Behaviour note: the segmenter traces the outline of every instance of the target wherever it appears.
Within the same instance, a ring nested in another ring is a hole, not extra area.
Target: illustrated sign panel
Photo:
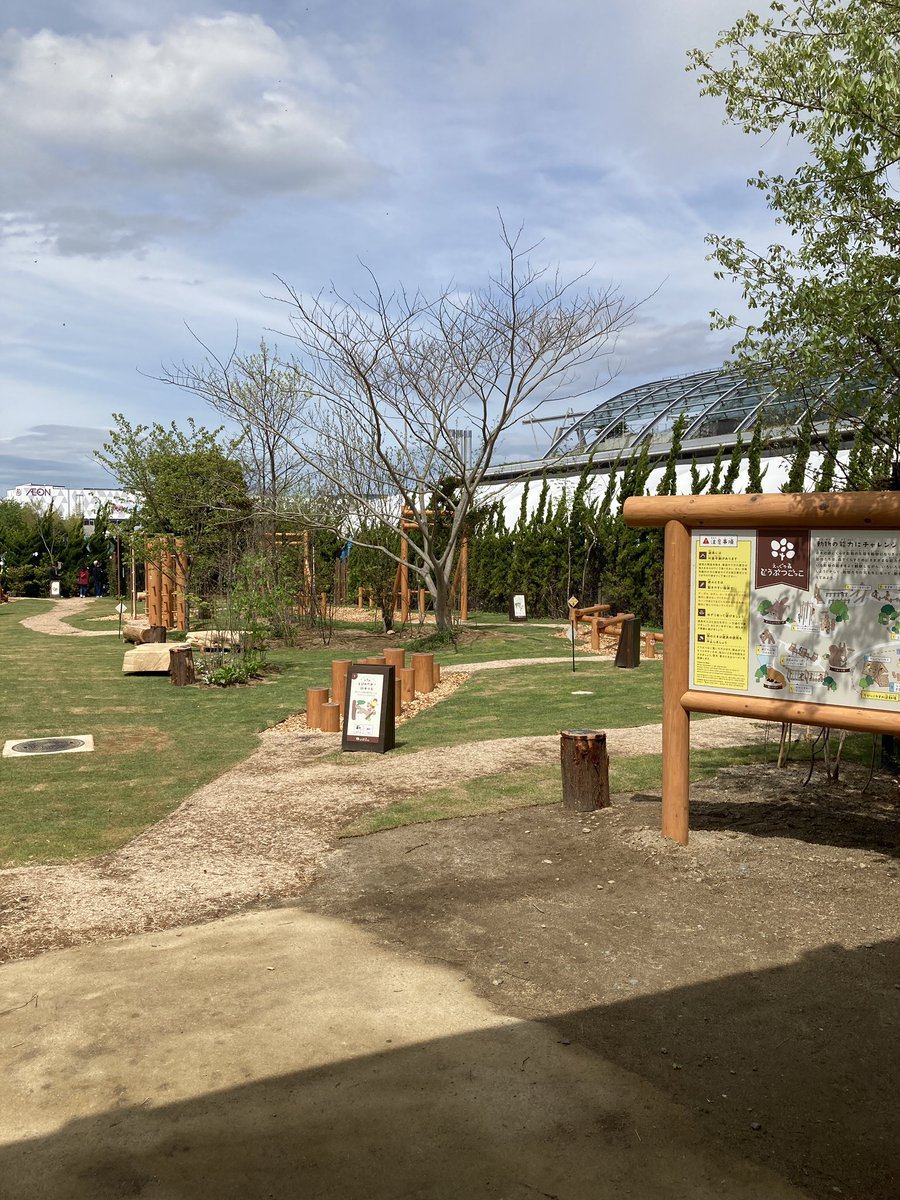
[[[757,531],[697,530],[692,533],[692,591],[690,687],[697,689],[893,711],[900,715],[900,531],[766,529]]]
[[[527,617],[525,594],[518,593],[510,595],[509,606],[509,617],[510,621],[525,621]]]
[[[393,666],[354,664],[348,671],[342,739],[342,750],[366,750],[382,753],[393,748],[395,743],[395,671]]]

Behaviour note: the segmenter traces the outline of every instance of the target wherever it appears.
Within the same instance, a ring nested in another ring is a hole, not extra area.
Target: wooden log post
[[[687,844],[689,828],[690,758],[690,716],[682,702],[689,685],[691,553],[690,530],[678,520],[671,520],[665,525],[664,627],[665,647],[663,680],[662,779],[662,834],[681,844]]]
[[[577,812],[586,812],[609,806],[611,802],[609,786],[609,761],[606,746],[606,732],[592,730],[561,730],[560,755],[562,778],[563,805],[566,810]]]
[[[595,651],[600,651],[600,618],[596,617],[590,617],[591,634],[591,649]]]
[[[363,588],[361,585],[358,589],[358,595],[357,606],[360,611],[363,607]]]
[[[403,687],[400,672],[395,669],[395,713],[398,714],[401,712],[403,704]]]
[[[401,690],[402,700],[404,704],[412,703],[415,699],[416,692],[415,681],[415,670],[412,667],[408,668],[403,668],[398,672],[401,683]]]
[[[441,682],[441,664],[438,662],[434,662],[432,675],[433,677],[433,684],[435,688]]]
[[[325,732],[340,732],[341,710],[341,706],[335,702],[326,702],[321,705],[320,724],[320,729]]]
[[[174,686],[186,686],[196,682],[193,657],[193,646],[185,644],[172,645],[169,650],[169,671],[171,682]]]
[[[344,706],[348,673],[353,661],[349,659],[338,659],[332,661],[331,670],[331,693],[333,701],[338,704],[342,713]]]
[[[329,689],[325,687],[312,687],[307,689],[307,728],[312,729],[320,729],[322,718],[322,706],[329,701]]]
[[[656,658],[655,647],[656,643],[653,634],[648,632],[644,636],[644,657],[649,660]]]
[[[424,620],[426,612],[426,590],[423,588],[418,588],[418,611],[420,620]]]
[[[406,665],[406,651],[402,648],[393,648],[389,647],[383,651],[383,655],[386,665],[393,665],[398,674]]]
[[[424,694],[430,693],[434,687],[433,669],[434,661],[434,655],[430,653],[414,653],[411,657],[411,665],[415,674],[415,691]]]

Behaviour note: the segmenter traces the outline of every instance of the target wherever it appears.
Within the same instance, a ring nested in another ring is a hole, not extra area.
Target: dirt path
[[[22,619],[20,623],[25,627],[33,631],[58,636],[77,636],[84,637],[117,636],[117,629],[107,629],[93,631],[78,629],[68,624],[66,618],[76,615],[90,607],[93,602],[91,598],[74,597],[54,601],[54,607],[47,612]]]

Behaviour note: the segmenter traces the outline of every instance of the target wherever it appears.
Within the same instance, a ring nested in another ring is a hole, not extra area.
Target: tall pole
[[[691,534],[688,528],[678,520],[669,520],[665,526],[664,556],[665,564],[663,609],[664,629],[662,754],[662,834],[684,845],[688,842],[689,813],[690,735],[690,715],[681,702],[689,686],[690,622]]]

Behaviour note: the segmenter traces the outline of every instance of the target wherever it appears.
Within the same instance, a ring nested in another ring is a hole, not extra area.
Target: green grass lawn
[[[192,791],[253,752],[258,731],[305,707],[305,687],[328,681],[332,650],[274,651],[270,657],[283,670],[257,686],[224,689],[173,688],[167,676],[122,676],[123,645],[117,638],[64,638],[31,632],[20,625],[21,618],[48,609],[48,601],[20,601],[0,607],[0,743],[11,738],[93,733],[97,750],[91,754],[0,760],[0,864],[82,858],[120,846],[175,807]]]
[[[519,666],[475,673],[454,695],[400,728],[397,738],[401,752],[495,738],[541,735],[567,728],[627,727],[658,722],[661,718],[662,664],[658,661],[645,663],[636,671],[617,670],[611,662],[595,659],[579,659],[574,675],[568,661],[547,665]],[[453,671],[453,662],[445,662],[442,670]]]
[[[20,619],[49,609],[50,601],[31,600],[0,606],[0,742],[14,738],[93,733],[96,749],[92,754],[0,760],[0,865],[75,860],[115,849],[173,810],[187,795],[251,754],[257,744],[257,732],[304,708],[306,687],[330,683],[330,662],[335,657],[362,657],[375,651],[353,652],[336,642],[307,649],[273,650],[268,657],[280,670],[254,686],[223,689],[173,688],[167,676],[122,676],[123,645],[118,638],[56,638],[24,629]],[[482,622],[456,646],[441,645],[434,650],[446,673],[459,663],[520,657],[524,665],[476,673],[452,697],[399,727],[397,753],[504,737],[553,734],[562,728],[622,728],[661,720],[662,662],[644,662],[636,672],[616,669],[611,662],[579,653],[573,674],[567,643],[535,624],[511,625],[500,617],[496,623]],[[559,768],[535,767],[442,789],[364,819],[351,832],[360,833],[399,824],[559,801]],[[614,791],[655,791],[660,787],[660,755],[613,758],[610,780]],[[755,761],[761,749],[694,752],[694,775],[708,774],[724,764]],[[70,623],[88,629],[115,629],[115,623],[94,619],[114,613],[115,600],[94,601]],[[383,642],[416,649],[417,638],[399,635]],[[558,655],[561,661],[540,666],[526,660]]]

